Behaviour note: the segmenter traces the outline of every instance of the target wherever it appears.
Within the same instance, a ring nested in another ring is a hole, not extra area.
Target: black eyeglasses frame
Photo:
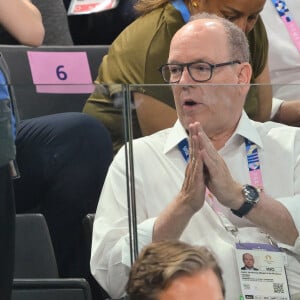
[[[165,82],[170,84],[177,83],[179,82],[182,76],[183,71],[185,67],[186,67],[191,78],[196,82],[205,82],[211,79],[213,74],[213,70],[216,68],[225,66],[230,65],[236,64],[240,64],[242,63],[238,60],[232,60],[234,61],[222,62],[224,63],[213,64],[203,61],[196,61],[188,63],[170,63],[164,64],[160,66],[159,70],[162,75],[163,79]],[[190,66],[198,63],[203,63],[208,65],[210,69],[210,75],[208,79],[202,80],[195,80],[190,71]],[[163,69],[168,66],[172,65],[181,67],[181,74],[178,80],[174,81],[169,81],[165,79],[164,73]]]

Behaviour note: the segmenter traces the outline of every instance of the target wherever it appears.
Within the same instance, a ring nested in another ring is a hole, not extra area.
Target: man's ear
[[[238,76],[238,83],[241,84],[249,84],[251,79],[252,72],[252,68],[250,64],[246,62],[242,62],[240,66],[240,70]]]

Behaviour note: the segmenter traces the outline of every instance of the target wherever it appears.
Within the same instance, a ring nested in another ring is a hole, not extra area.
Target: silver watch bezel
[[[246,184],[242,186],[242,193],[245,200],[247,202],[254,205],[255,204],[259,201],[260,197],[260,190],[255,187],[251,185],[247,184]]]

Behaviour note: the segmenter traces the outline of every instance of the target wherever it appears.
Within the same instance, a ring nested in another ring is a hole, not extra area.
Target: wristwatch
[[[259,190],[255,187],[248,184],[242,186],[242,193],[245,200],[244,204],[237,210],[231,209],[232,213],[241,218],[248,213],[259,200]]]

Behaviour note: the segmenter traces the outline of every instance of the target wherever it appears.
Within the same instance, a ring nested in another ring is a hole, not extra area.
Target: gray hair
[[[223,25],[227,38],[230,49],[229,49],[232,60],[238,60],[241,62],[249,62],[250,58],[249,44],[247,38],[245,34],[238,26],[224,18],[218,16],[214,14],[204,13],[200,13],[192,16],[189,21],[190,22],[201,19],[208,19],[217,20]]]

